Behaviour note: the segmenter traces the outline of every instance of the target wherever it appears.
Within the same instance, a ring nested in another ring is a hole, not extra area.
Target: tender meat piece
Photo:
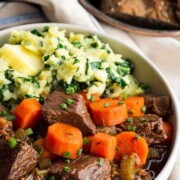
[[[102,11],[110,15],[116,15],[122,13],[122,14],[126,14],[134,16],[148,18],[164,22],[170,24],[171,24],[174,26],[178,26],[178,23],[176,18],[175,11],[174,7],[170,0],[101,0],[101,7],[100,7]]]
[[[12,128],[12,122],[6,120],[5,118],[1,117],[0,118],[0,140],[1,138],[8,139],[10,138],[8,137],[14,136],[14,134]]]
[[[148,144],[157,144],[163,141],[167,138],[166,134],[163,128],[163,123],[162,118],[161,118],[156,115],[152,114],[148,114],[143,117],[133,117],[131,122],[127,122],[127,121],[119,125],[119,126],[122,130],[123,131],[128,131],[128,127],[133,126],[135,126],[135,132],[142,136],[146,139]]]
[[[101,158],[88,155],[82,155],[77,159],[68,164],[63,161],[59,161],[53,164],[49,169],[49,174],[50,176],[53,175],[55,176],[55,179],[62,180],[105,180],[110,174],[111,168],[110,161],[106,159],[103,159],[103,161],[102,165],[99,165],[99,161],[100,159]],[[70,171],[68,172],[64,171],[64,166],[68,166],[70,169]]]
[[[136,172],[135,175],[134,180],[152,180],[153,179],[148,172],[144,169],[138,168],[137,170],[136,168]]]
[[[10,148],[8,145],[8,141],[0,139],[0,179],[5,180],[18,180],[29,173],[34,169],[36,165],[39,160],[39,154],[35,151],[33,147],[24,142],[18,142],[18,145],[14,148]]]
[[[50,125],[56,122],[59,122],[71,125],[76,127],[80,129],[84,135],[93,134],[95,134],[95,130],[96,128],[90,117],[89,113],[87,111],[82,95],[76,93],[71,95],[69,95],[63,92],[58,91],[54,91],[51,95],[49,95],[43,106],[43,110],[42,111],[45,123],[49,125]],[[73,100],[73,102],[71,105],[67,105],[66,109],[59,108],[62,103],[66,103],[67,99],[69,99],[69,98]]]
[[[115,126],[110,126],[112,127],[97,127],[96,132],[98,132],[105,133],[111,135],[116,135],[120,133],[121,132],[123,131],[119,128]]]
[[[147,109],[147,113],[155,114],[161,117],[163,117],[168,115],[172,113],[171,102],[170,97],[166,96],[156,96],[149,94],[150,95],[145,95],[144,97],[145,101],[145,105]]]

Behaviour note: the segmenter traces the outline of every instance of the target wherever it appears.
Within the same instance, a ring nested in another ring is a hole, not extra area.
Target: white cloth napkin
[[[50,21],[55,22],[75,24],[91,29],[107,33],[114,36],[130,46],[134,47],[138,52],[143,53],[151,59],[163,73],[171,85],[180,102],[180,41],[170,38],[161,38],[147,37],[125,32],[117,29],[98,21],[91,15],[79,4],[77,0],[20,0],[26,2],[30,2],[41,5],[43,10],[45,14],[49,19]],[[174,168],[169,178],[171,180],[180,180],[180,161],[177,160]]]

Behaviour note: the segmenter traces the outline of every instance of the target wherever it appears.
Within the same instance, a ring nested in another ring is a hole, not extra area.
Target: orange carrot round
[[[17,128],[21,128],[25,129],[30,128],[35,128],[40,122],[42,118],[41,112],[42,108],[42,106],[36,99],[30,98],[29,99],[25,99],[14,109],[13,113],[15,116],[16,117],[14,121],[13,122],[14,127]]]
[[[56,158],[58,156],[52,153],[48,150],[45,148],[44,142],[44,138],[41,138],[37,140],[33,143],[33,146],[39,153],[42,152],[41,157],[44,158],[51,159],[52,160]]]
[[[141,161],[138,161],[136,165],[139,166],[141,166],[146,163],[146,161],[148,153],[148,145],[146,141],[143,137],[141,137],[134,132],[124,131],[116,136],[117,140],[117,145],[116,160],[120,160],[122,158],[123,154],[130,155],[134,153],[136,153],[138,156],[140,160]]]
[[[120,102],[117,100],[112,99],[108,98],[104,98],[97,102],[93,102],[89,104],[89,110],[92,116],[93,122],[98,126],[104,126],[102,125],[109,126],[113,126],[121,123],[125,121],[127,117],[127,109],[125,103],[123,105],[123,102]]]
[[[115,156],[116,152],[116,150],[117,142],[116,137],[103,133],[97,133],[93,138],[91,148],[90,150],[91,154],[105,158],[107,158],[109,160],[113,160]]]
[[[80,130],[79,129],[65,124],[60,123],[56,123],[48,127],[47,136],[46,134],[45,141],[45,146],[48,150],[57,155],[62,156],[66,158],[74,159],[77,158],[79,149],[82,148],[83,142],[82,134]]]

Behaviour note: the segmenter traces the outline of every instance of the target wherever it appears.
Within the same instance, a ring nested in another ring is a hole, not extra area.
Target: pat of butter
[[[9,66],[13,68],[15,70],[23,74],[30,76],[34,76],[40,72],[43,69],[44,65],[44,64],[41,57],[38,55],[26,49],[20,45],[14,45],[6,44],[1,48],[0,49],[0,56],[3,60],[7,62]]]

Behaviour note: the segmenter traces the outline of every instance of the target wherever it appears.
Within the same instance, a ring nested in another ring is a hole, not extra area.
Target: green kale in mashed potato
[[[45,99],[48,95],[48,94],[61,85],[67,93],[72,93],[87,89],[87,94],[90,98],[91,94],[97,93],[101,95],[105,93],[110,97],[116,97],[122,94],[135,95],[143,93],[143,89],[139,85],[135,78],[131,74],[132,69],[130,63],[122,58],[122,55],[114,53],[108,44],[103,43],[96,35],[78,34],[71,33],[67,36],[64,30],[61,30],[57,27],[46,27],[40,32],[36,30],[30,31],[25,31],[21,30],[12,32],[9,41],[9,43],[0,48],[0,102],[15,102],[28,97],[34,97],[40,100]]]

